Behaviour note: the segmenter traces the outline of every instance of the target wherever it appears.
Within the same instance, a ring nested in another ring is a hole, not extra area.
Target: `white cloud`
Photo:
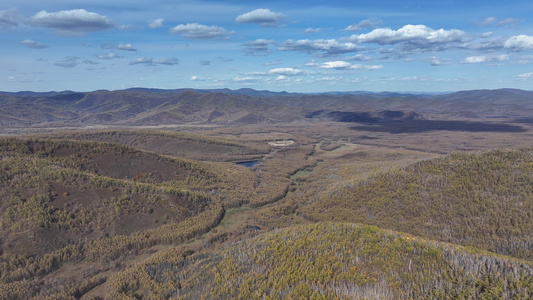
[[[529,72],[527,73],[519,74],[516,79],[519,80],[525,80],[530,78],[533,77],[533,72]]]
[[[379,19],[374,18],[371,18],[364,20],[357,24],[348,26],[348,27],[343,30],[347,31],[357,31],[368,28],[376,27],[382,24],[382,21]]]
[[[509,55],[505,54],[501,54],[503,55],[491,56],[484,55],[480,56],[472,56],[468,57],[461,61],[463,63],[471,64],[476,63],[493,62],[497,62],[507,60],[509,59]]]
[[[108,59],[123,58],[123,56],[120,56],[114,53],[110,53],[106,55],[97,55],[96,57],[99,59]]]
[[[307,34],[312,33],[316,33],[321,32],[324,30],[321,28],[308,28],[303,32]]]
[[[235,82],[254,82],[258,80],[257,78],[251,77],[247,76],[249,77],[236,77],[232,80]]]
[[[274,40],[258,39],[257,40],[245,43],[243,45],[245,48],[244,52],[247,54],[252,55],[267,55],[271,53],[271,49],[269,49],[269,45],[274,44]]]
[[[137,49],[133,46],[130,44],[119,44],[108,43],[100,45],[102,46],[100,47],[104,49],[109,49],[125,51],[137,51]]]
[[[381,65],[366,65],[356,64],[351,66],[351,69],[360,70],[378,70],[383,68],[383,66]]]
[[[351,65],[351,64],[347,62],[343,61],[329,61],[331,62],[326,62],[324,63],[319,66],[320,68],[329,69],[345,69],[352,66]]]
[[[349,57],[343,57],[343,60],[348,61],[367,61],[371,59],[371,58],[372,57],[361,54],[357,54],[357,55]]]
[[[424,25],[411,25],[409,24],[397,30],[393,30],[389,28],[378,28],[366,34],[357,35],[353,35],[345,40],[354,42],[369,43],[375,43],[381,45],[386,45],[403,44],[418,48],[430,48],[436,45],[443,45],[447,44],[460,43],[466,41],[466,35],[463,31],[454,29],[450,30],[439,29],[437,30],[432,29]]]
[[[344,43],[340,43],[336,40],[332,39],[321,39],[313,40],[305,39],[303,40],[288,40],[278,47],[279,50],[286,51],[297,51],[309,53],[320,52],[326,55],[331,55],[347,53],[359,51],[363,49],[363,48],[351,42]]]
[[[78,60],[81,58],[73,56],[69,56],[64,59],[65,60],[58,61],[53,65],[65,68],[73,68],[80,64]]]
[[[441,59],[437,57],[433,56],[434,57],[430,57],[429,61],[432,66],[437,66],[446,65],[450,64],[450,60],[448,59]]]
[[[325,62],[317,66],[320,68],[325,69],[350,70],[376,70],[381,69],[384,67],[381,65],[369,65],[355,64],[353,65],[345,61],[328,61],[330,62]]]
[[[516,35],[518,36],[513,36],[508,39],[504,42],[504,47],[511,50],[516,51],[520,51],[529,50],[533,49],[533,36],[523,35]]]
[[[258,23],[263,26],[275,26],[278,22],[283,20],[287,18],[284,14],[273,12],[268,9],[261,8],[238,16],[235,20],[238,23]]]
[[[140,64],[149,65],[154,65],[153,58],[149,57],[142,57],[140,58],[135,58],[131,60],[130,61],[129,65],[136,65]]]
[[[142,57],[140,58],[135,58],[130,61],[129,65],[147,65],[151,66],[158,65],[178,65],[179,63],[179,59],[175,58],[171,58],[165,59],[155,60],[151,57]]]
[[[43,10],[37,13],[30,18],[29,23],[33,26],[42,27],[50,29],[57,35],[64,36],[76,36],[83,35],[87,33],[101,31],[110,29],[114,27],[113,23],[106,17],[93,12],[89,12],[83,9],[76,9],[74,10],[62,11],[49,13]]]
[[[153,20],[148,23],[149,28],[154,29],[159,28],[163,26],[164,19],[163,18],[159,18],[154,20]]]
[[[192,81],[206,81],[209,79],[205,78],[202,78],[198,76],[193,76],[189,79]]]
[[[127,30],[131,31],[136,30],[141,30],[144,28],[140,26],[130,25],[132,24],[128,24],[126,25],[122,25],[118,26],[118,29],[123,30]]]
[[[187,24],[182,24],[169,29],[169,33],[174,35],[178,34],[186,38],[193,39],[228,39],[232,35],[236,33],[234,31],[228,32],[224,28],[216,26],[209,26],[196,23],[189,23]]]
[[[274,75],[293,76],[301,75],[305,74],[305,71],[297,69],[291,68],[274,68],[276,69],[272,69],[267,73],[270,75]]]
[[[25,46],[34,49],[43,49],[49,47],[46,45],[42,44],[42,43],[31,40],[24,40],[20,42],[20,43]]]
[[[155,64],[166,65],[178,65],[179,63],[179,59],[177,58],[166,58],[168,59],[164,59],[158,60],[154,62]]]
[[[12,9],[10,10],[0,10],[0,28],[5,29],[12,29],[16,27],[19,23],[22,18],[20,14],[19,14],[17,10]]]
[[[68,56],[64,59],[56,62],[54,65],[59,67],[68,68],[73,68],[81,64],[97,65],[98,63],[87,59],[80,61],[81,57],[72,56]]]
[[[487,17],[482,23],[482,25],[487,26],[507,26],[516,24],[520,22],[518,19],[511,18],[503,19],[505,20],[500,20],[494,17]]]
[[[119,44],[116,49],[118,50],[131,51],[137,51],[136,47],[135,49],[131,44]]]

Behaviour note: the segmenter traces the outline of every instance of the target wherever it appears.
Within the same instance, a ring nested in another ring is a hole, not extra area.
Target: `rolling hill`
[[[532,92],[511,89],[468,91],[435,95],[368,93],[292,94],[249,90],[138,89],[120,91],[20,93],[0,93],[0,134],[39,132],[0,138],[0,299],[9,299],[325,299],[529,299],[533,297],[533,207]],[[234,162],[252,161],[247,168]]]
[[[153,260],[110,279],[111,290],[109,295],[114,298],[131,297],[168,297],[184,299],[422,299],[527,299],[533,295],[533,265],[515,260],[442,243],[438,243],[391,231],[385,231],[373,226],[344,223],[320,223],[312,225],[295,226],[250,238],[227,246],[215,253],[167,253],[163,261]]]
[[[58,127],[75,127],[97,125],[136,126],[182,124],[250,124],[318,121],[337,121],[339,114],[359,114],[380,115],[379,121],[403,120],[397,117],[389,118],[386,111],[405,115],[409,120],[414,113],[419,118],[439,119],[462,118],[520,118],[529,117],[533,111],[533,92],[509,89],[468,91],[441,95],[377,94],[373,93],[341,94],[301,94],[277,93],[247,89],[233,91],[224,89],[220,90],[201,90],[183,89],[177,90],[132,89],[117,91],[31,93],[27,92],[13,93],[0,93],[0,123],[3,128]],[[335,115],[320,114],[321,110]]]

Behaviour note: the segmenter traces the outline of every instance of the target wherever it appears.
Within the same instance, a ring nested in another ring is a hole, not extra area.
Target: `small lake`
[[[253,160],[255,161],[251,161],[237,162],[236,164],[244,166],[249,168],[250,167],[251,167],[261,162],[259,161],[261,160]]]

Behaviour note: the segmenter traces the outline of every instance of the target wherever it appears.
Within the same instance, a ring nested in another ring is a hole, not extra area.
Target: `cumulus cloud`
[[[343,57],[343,60],[348,61],[367,61],[371,59],[371,57],[366,55],[360,54],[358,54],[353,56],[347,57]]]
[[[192,81],[207,81],[208,79],[209,78],[204,78],[197,76],[193,76],[189,79]]]
[[[12,9],[10,10],[0,10],[0,28],[5,29],[12,29],[18,26],[19,22],[22,18],[20,14],[19,14],[17,10]]]
[[[351,66],[351,69],[358,70],[378,70],[383,68],[383,66],[381,65],[366,65],[356,64]]]
[[[524,73],[517,75],[517,80],[525,80],[530,78],[533,77],[533,72],[527,72],[529,73]]]
[[[56,62],[54,65],[59,67],[68,68],[73,68],[81,64],[82,64],[96,65],[100,63],[89,60],[86,59],[82,61],[80,61],[81,57],[72,56],[68,56],[64,59]]]
[[[137,49],[133,46],[130,44],[125,44],[119,43],[121,44],[107,43],[106,43],[101,45],[101,48],[105,49],[109,49],[125,51],[137,51]]]
[[[529,50],[533,49],[533,36],[523,35],[519,35],[517,36],[513,36],[508,39],[504,42],[504,47],[513,51],[520,51]]]
[[[106,55],[97,55],[96,57],[99,59],[108,59],[123,58],[123,56],[120,56],[114,53],[110,53]]]
[[[179,59],[175,58],[166,58],[168,59],[164,59],[158,60],[154,62],[155,64],[166,65],[178,65],[179,63]]]
[[[434,49],[435,46],[450,45],[456,43],[461,43],[466,41],[466,35],[463,31],[454,29],[450,30],[439,29],[435,30],[424,25],[411,25],[409,24],[397,30],[393,30],[389,28],[381,28],[375,29],[366,34],[353,35],[345,40],[363,43],[375,43],[381,45],[386,45],[403,44],[412,48],[425,49]]]
[[[19,43],[27,47],[34,49],[43,49],[48,47],[48,46],[39,42],[38,42],[31,40],[24,40]]]
[[[126,25],[121,25],[117,27],[118,29],[126,31],[126,30],[130,31],[137,30],[141,30],[144,28],[141,26],[137,26],[129,24],[124,24]]]
[[[502,20],[498,19],[494,17],[487,17],[482,23],[482,25],[487,26],[507,26],[516,24],[520,22],[518,19],[510,18],[509,18]]]
[[[225,29],[221,27],[215,26],[209,26],[196,23],[189,23],[187,24],[181,24],[170,29],[169,28],[169,33],[174,35],[178,34],[186,38],[191,39],[228,39],[232,35],[236,33],[233,31],[229,32]]]
[[[179,63],[179,59],[175,58],[171,58],[155,60],[151,57],[141,57],[139,58],[135,58],[131,60],[130,61],[129,65],[146,65],[150,66],[161,65],[178,65]]]
[[[257,40],[249,42],[244,43],[243,46],[245,47],[244,52],[249,55],[267,55],[271,53],[271,48],[270,50],[269,45],[274,44],[274,40],[258,39]]]
[[[154,29],[159,28],[163,26],[164,19],[163,18],[159,18],[154,20],[153,20],[148,23],[149,28]]]
[[[384,67],[381,65],[367,65],[355,64],[353,65],[345,61],[328,61],[317,66],[320,68],[327,69],[348,70],[376,70],[381,69]]]
[[[312,33],[316,33],[321,32],[324,30],[321,28],[308,28],[303,32],[307,34]]]
[[[429,61],[432,66],[439,66],[444,65],[450,63],[446,60],[447,61],[443,61],[443,60],[436,57],[430,57]]]
[[[135,49],[131,44],[119,44],[116,49],[118,50],[129,51],[137,51],[136,47]]]
[[[273,12],[268,9],[261,8],[256,10],[239,15],[235,20],[238,23],[258,23],[262,26],[273,26],[277,25],[279,21],[285,20],[287,18],[284,14]]]
[[[49,13],[43,10],[37,13],[30,18],[29,22],[32,26],[48,28],[53,31],[56,35],[65,36],[79,36],[87,33],[101,31],[110,29],[114,27],[113,23],[106,17],[93,12],[89,12],[83,9],[77,9],[73,10],[63,11]]]
[[[304,70],[297,69],[291,68],[277,68],[267,71],[268,75],[274,75],[289,76],[293,76],[302,75],[306,73]]]
[[[329,61],[331,62],[326,62],[322,64],[319,66],[320,68],[329,69],[345,69],[351,66],[351,64],[347,62],[343,61]]]
[[[140,65],[138,64],[145,65],[154,65],[153,58],[149,57],[142,57],[140,58],[135,58],[131,60],[130,61],[129,65]]]
[[[305,39],[303,40],[288,40],[283,43],[278,49],[284,51],[296,51],[310,53],[319,52],[325,55],[332,55],[341,54],[359,51],[364,48],[359,46],[351,42],[341,43],[336,40],[332,39],[321,39],[313,40]]]
[[[253,77],[249,77],[249,76],[247,77],[237,77],[233,78],[234,83],[235,82],[244,83],[249,83],[256,82],[260,79]]]
[[[373,28],[378,26],[382,24],[382,22],[380,19],[374,18],[370,18],[360,22],[357,24],[351,25],[344,29],[346,31],[357,31],[368,28]]]
[[[72,68],[76,67],[79,63],[79,57],[72,56],[68,56],[70,57],[66,57],[64,60],[58,61],[53,65],[65,68]]]
[[[463,63],[471,64],[476,63],[493,62],[497,62],[507,60],[509,59],[509,55],[505,54],[501,54],[503,55],[489,56],[485,55],[479,56],[472,56],[468,57],[461,61]]]

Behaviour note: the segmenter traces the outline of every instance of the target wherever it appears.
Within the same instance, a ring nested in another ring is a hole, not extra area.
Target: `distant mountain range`
[[[444,94],[423,94],[382,92],[378,93],[361,91],[314,94],[262,91],[251,89],[175,89],[171,90],[142,88],[133,88],[128,90],[81,92],[66,91],[56,92],[0,92],[0,126],[6,128],[82,126],[95,125],[120,125],[127,126],[181,124],[240,124],[331,121],[371,123],[375,122],[423,119],[491,118],[528,118],[533,116],[533,92],[515,89],[479,90],[462,91]]]

